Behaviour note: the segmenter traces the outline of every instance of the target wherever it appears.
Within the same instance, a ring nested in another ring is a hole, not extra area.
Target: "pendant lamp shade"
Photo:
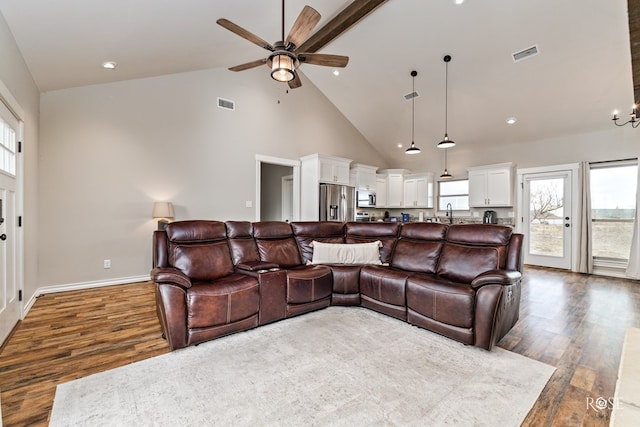
[[[448,64],[451,60],[451,55],[445,55],[443,59],[445,63],[445,132],[443,140],[437,144],[437,148],[450,148],[455,146],[455,142],[449,138],[448,133]]]
[[[445,154],[445,161],[444,170],[443,174],[440,175],[440,179],[444,180],[451,179],[453,178],[453,174],[452,176],[448,171],[447,166],[447,149],[444,150]]]

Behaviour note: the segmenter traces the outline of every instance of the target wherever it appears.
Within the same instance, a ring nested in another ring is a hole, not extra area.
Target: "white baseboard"
[[[141,276],[134,276],[96,281],[57,285],[40,287],[30,299],[25,304],[23,308],[22,319],[25,317],[32,307],[39,296],[46,294],[94,288],[139,282],[150,281],[150,275],[143,275]]]

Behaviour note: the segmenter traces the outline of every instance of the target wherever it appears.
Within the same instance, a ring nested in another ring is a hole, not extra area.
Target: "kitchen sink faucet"
[[[447,209],[446,216],[447,216],[449,220],[449,224],[453,224],[453,212],[451,203],[447,203],[446,207]]]

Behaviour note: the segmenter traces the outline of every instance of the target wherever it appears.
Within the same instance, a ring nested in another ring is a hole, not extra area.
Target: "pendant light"
[[[443,59],[445,63],[445,130],[444,139],[436,145],[439,148],[449,148],[455,146],[455,142],[449,139],[447,131],[448,129],[448,68],[448,64],[452,59],[450,55],[445,55]]]
[[[450,174],[447,169],[447,153],[448,149],[446,147],[444,150],[445,164],[445,166],[443,174],[440,175],[440,178],[444,180],[453,178],[453,175]]]
[[[421,153],[421,150],[415,146],[414,138],[415,128],[415,100],[416,96],[415,89],[415,76],[417,76],[417,71],[413,70],[410,74],[412,77],[412,94],[411,92],[412,98],[412,140],[411,145],[405,152],[405,154],[417,154]]]

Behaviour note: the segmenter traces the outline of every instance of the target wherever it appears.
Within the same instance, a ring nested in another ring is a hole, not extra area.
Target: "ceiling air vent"
[[[514,62],[518,62],[525,59],[538,54],[539,52],[537,45],[532,46],[526,49],[512,54],[512,57]]]
[[[414,91],[410,93],[404,95],[405,100],[409,101],[420,96],[418,92],[416,91]]]
[[[218,97],[217,100],[217,106],[220,108],[228,110],[235,111],[235,103],[234,101]]]

